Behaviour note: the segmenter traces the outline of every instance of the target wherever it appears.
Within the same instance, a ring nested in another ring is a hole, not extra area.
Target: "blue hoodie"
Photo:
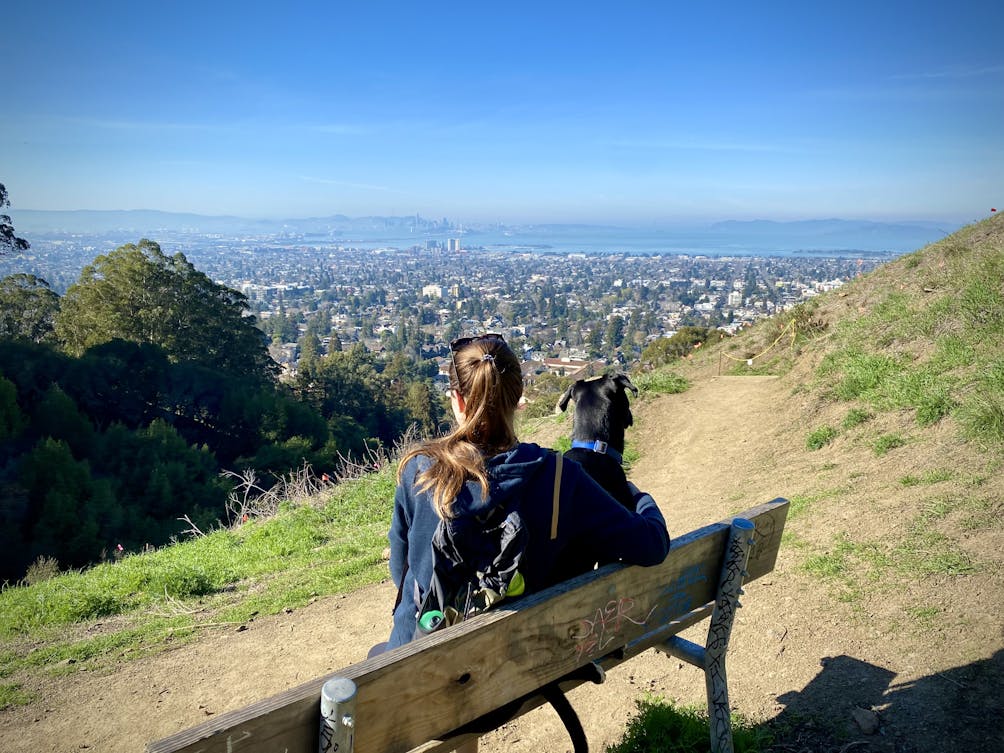
[[[490,493],[484,500],[478,482],[468,481],[453,504],[454,516],[479,515],[517,494],[522,495],[521,514],[531,535],[520,568],[528,592],[537,591],[592,568],[592,564],[618,561],[645,566],[662,563],[668,553],[670,541],[663,516],[649,494],[638,494],[634,514],[607,493],[575,461],[563,459],[557,538],[550,540],[556,454],[535,444],[520,443],[513,449],[487,460]],[[395,504],[389,537],[391,575],[403,594],[394,614],[394,624],[388,648],[394,648],[410,641],[415,633],[418,606],[432,578],[432,537],[439,521],[430,493],[417,491],[416,476],[431,465],[431,458],[420,454],[407,462],[395,493]]]

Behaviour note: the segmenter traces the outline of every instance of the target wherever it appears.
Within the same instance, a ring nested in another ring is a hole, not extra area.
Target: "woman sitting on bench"
[[[405,455],[400,464],[390,533],[390,570],[399,591],[388,649],[403,645],[417,636],[420,612],[436,573],[432,540],[443,520],[459,548],[485,528],[505,529],[506,557],[514,555],[501,585],[480,589],[493,595],[489,600],[539,590],[591,569],[596,564],[618,561],[640,565],[661,564],[669,550],[669,537],[663,517],[651,496],[631,487],[636,497],[636,513],[626,509],[572,461],[562,462],[553,451],[516,440],[514,418],[522,392],[522,374],[519,362],[500,334],[462,338],[451,343],[450,398],[458,426],[445,437],[430,440]],[[462,750],[476,751],[476,741]],[[460,620],[468,614],[461,606]]]

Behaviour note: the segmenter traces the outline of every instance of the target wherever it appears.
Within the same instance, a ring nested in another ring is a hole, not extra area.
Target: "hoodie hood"
[[[519,493],[536,478],[543,469],[551,451],[532,443],[519,443],[512,449],[489,458],[486,464],[488,472],[490,493],[488,500],[482,499],[480,485],[474,481],[468,481],[454,503],[454,515],[461,516],[472,514],[480,515],[502,504]]]

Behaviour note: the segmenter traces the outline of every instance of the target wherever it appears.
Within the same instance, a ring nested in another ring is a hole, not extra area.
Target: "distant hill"
[[[131,239],[143,237],[157,238],[175,233],[268,236],[304,235],[346,240],[400,242],[409,239],[419,244],[429,237],[464,235],[473,241],[490,245],[509,240],[529,245],[550,244],[557,248],[579,243],[590,249],[589,240],[608,244],[610,248],[629,247],[660,249],[686,249],[692,252],[760,249],[769,252],[821,252],[855,250],[884,253],[904,253],[940,239],[959,228],[954,222],[884,222],[832,219],[780,222],[765,220],[720,222],[709,225],[623,226],[550,223],[503,226],[497,223],[456,226],[446,221],[426,219],[416,215],[350,217],[340,214],[308,218],[256,219],[225,215],[217,216],[149,210],[88,210],[58,211],[19,209],[10,212],[18,231],[27,237],[51,234],[118,234]]]
[[[161,232],[182,233],[241,233],[264,235],[295,232],[300,233],[332,233],[379,229],[398,229],[416,224],[416,217],[374,217],[352,218],[343,215],[290,219],[255,219],[226,215],[217,216],[149,210],[84,210],[56,211],[23,209],[11,212],[15,225],[20,232],[28,234],[67,233],[112,233],[117,232],[155,236]]]
[[[885,248],[905,251],[921,247],[942,238],[958,229],[958,224],[922,221],[910,222],[883,222],[835,219],[819,219],[787,222],[764,220],[719,222],[710,227],[713,232],[744,239],[780,242],[792,245],[799,245],[806,249],[829,250],[856,248],[874,250]]]

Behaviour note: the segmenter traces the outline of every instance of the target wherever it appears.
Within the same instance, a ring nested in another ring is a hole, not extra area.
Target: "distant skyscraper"
[[[459,238],[452,238],[448,240],[448,251],[453,252],[457,252],[461,250],[461,242]]]

